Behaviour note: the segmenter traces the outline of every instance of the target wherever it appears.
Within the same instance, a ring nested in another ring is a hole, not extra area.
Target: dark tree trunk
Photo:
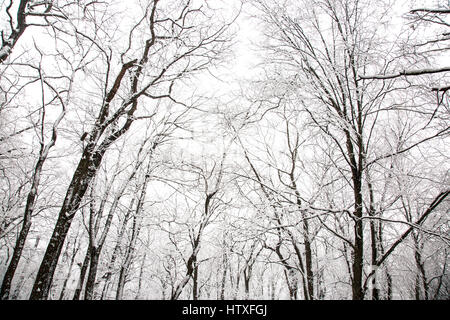
[[[388,266],[385,266],[386,284],[387,288],[386,289],[386,299],[388,300],[392,300],[392,286],[393,284],[392,277],[389,271]],[[384,251],[383,238],[383,230],[380,223],[379,225],[378,223],[378,230],[379,255],[382,256],[384,255]],[[377,256],[377,262],[375,263],[378,263],[379,256],[378,258]]]
[[[19,4],[17,16],[17,24],[14,28],[6,41],[3,37],[3,31],[1,35],[2,41],[0,49],[1,52],[0,57],[0,63],[2,63],[8,58],[11,53],[13,48],[25,30],[29,26],[26,22],[26,12],[28,4],[31,0],[21,0]]]
[[[392,284],[392,277],[388,271],[387,269],[386,273],[387,283],[387,300],[391,300],[393,299]]]
[[[124,63],[116,78],[112,87],[107,94],[99,112],[97,119],[91,131],[89,141],[85,147],[68,189],[58,217],[54,231],[49,243],[37,275],[30,297],[33,300],[40,300],[47,299],[53,277],[62,248],[73,218],[79,208],[88,187],[99,168],[103,157],[108,148],[119,138],[128,131],[135,119],[133,115],[137,108],[138,104],[138,95],[132,98],[124,105],[132,105],[131,109],[126,112],[127,119],[121,128],[116,130],[104,137],[103,141],[99,145],[99,140],[105,131],[112,123],[108,118],[110,105],[117,93],[124,77],[129,69],[133,67],[137,61],[137,59]],[[139,65],[132,78],[130,93],[136,94],[141,74],[145,64],[147,63],[149,51],[155,40],[154,35],[151,41],[147,41]],[[117,112],[112,117],[120,118],[125,111]],[[156,0],[154,3],[151,20],[153,20],[157,2]]]
[[[141,196],[136,211],[133,221],[132,236],[128,244],[126,252],[123,263],[120,270],[118,284],[116,294],[116,300],[121,300],[123,297],[124,288],[126,279],[134,256],[134,252],[137,238],[140,230],[140,219],[139,215],[142,208],[141,206],[143,203],[145,196],[146,183],[144,183]]]
[[[295,193],[297,206],[301,213],[303,220],[302,227],[303,225],[303,233],[305,253],[305,264],[306,270],[303,266],[303,259],[299,249],[295,241],[293,236],[289,233],[297,255],[302,272],[306,271],[306,281],[307,283],[306,288],[304,285],[305,297],[306,300],[314,300],[314,277],[313,268],[312,253],[310,237],[309,224],[307,217],[307,211],[301,210],[302,204],[300,193],[298,190],[294,174],[294,170],[295,166],[294,165],[291,174],[290,172],[291,187]],[[303,282],[305,277],[302,274]],[[295,158],[292,160],[295,161]]]
[[[146,168],[145,173],[145,177],[141,187],[141,190],[138,197],[138,201],[133,219],[132,232],[131,238],[128,244],[124,260],[120,270],[119,277],[118,285],[116,293],[116,300],[122,300],[123,294],[126,278],[128,274],[132,261],[134,257],[134,252],[136,244],[137,239],[140,231],[142,219],[142,211],[146,196],[147,192],[147,188],[150,178],[151,165],[151,161],[149,161]]]
[[[62,213],[64,214],[59,217],[42,262],[30,296],[30,300],[45,300],[47,299],[52,282],[54,273],[63,247],[64,242],[71,224],[71,219],[65,218],[65,212]]]
[[[362,286],[363,264],[363,248],[364,250],[363,241],[363,231],[362,210],[362,204],[361,187],[359,181],[355,185],[355,195],[356,203],[355,218],[354,235],[355,233],[352,271],[353,269],[353,281],[352,286],[353,300],[363,300],[364,298],[363,290]]]
[[[126,280],[128,276],[129,270],[133,260],[134,256],[134,246],[136,245],[136,241],[139,231],[139,225],[138,227],[137,216],[133,224],[133,234],[127,249],[124,262],[122,265],[120,270],[118,284],[116,294],[116,300],[122,300]]]
[[[416,296],[416,300],[422,299],[427,300],[429,299],[427,278],[425,269],[424,264],[422,260],[422,256],[420,244],[417,235],[413,233],[413,237],[415,246],[414,251],[415,249],[415,260],[418,271],[416,278],[416,284],[415,288]],[[420,294],[423,290],[423,295]]]
[[[32,215],[38,194],[38,188],[40,181],[41,172],[49,151],[54,144],[56,139],[55,133],[52,140],[46,148],[43,144],[41,145],[40,156],[35,166],[35,167],[32,179],[32,185],[27,197],[24,216],[21,229],[15,245],[12,257],[4,277],[0,291],[0,300],[6,300],[9,296],[11,288],[11,284],[13,279],[23,251],[28,234],[32,224]]]
[[[80,298],[83,287],[84,281],[87,271],[90,261],[90,251],[88,247],[83,263],[81,267],[79,279],[78,284],[73,297],[73,300],[79,300]]]
[[[370,224],[371,244],[372,266],[375,266],[378,258],[377,241],[378,243],[375,221],[371,220]],[[372,281],[372,300],[379,300],[379,294],[378,285],[379,285],[376,281],[376,276],[373,276]]]
[[[357,157],[355,154],[355,149],[349,131],[345,129],[347,150],[350,161],[350,167],[352,174],[353,193],[354,203],[354,240],[353,253],[352,274],[352,296],[353,300],[364,300],[364,294],[362,278],[363,274],[363,255],[364,251],[363,224],[363,208],[362,185],[363,150],[362,131],[362,127],[359,123],[358,128],[357,146],[358,150]],[[358,122],[361,122],[361,115],[358,111]]]
[[[94,297],[94,293],[96,277],[98,267],[100,252],[99,248],[90,248],[90,258],[89,271],[85,289],[85,294],[84,299],[87,300],[92,300]]]
[[[245,299],[249,300],[250,290],[250,279],[249,279],[244,276],[244,283],[245,295]]]
[[[193,280],[193,300],[198,300],[198,296],[199,292],[198,287],[198,269],[197,258],[195,257],[193,261],[193,274],[192,278]]]
[[[172,292],[171,300],[177,300],[181,294],[184,288],[192,277],[195,269],[197,266],[197,256],[200,249],[201,238],[203,231],[206,226],[207,217],[208,217],[210,213],[209,208],[211,201],[217,192],[217,190],[211,193],[207,193],[206,198],[204,204],[203,220],[200,224],[198,232],[195,238],[192,242],[192,252],[186,264],[186,273],[183,279],[178,285],[173,293]]]
[[[105,151],[92,153],[93,145],[89,144],[85,149],[82,157],[75,172],[58,217],[52,236],[48,245],[38,272],[30,297],[31,300],[47,300],[54,274],[63,246],[73,218],[79,207],[86,191],[91,181],[98,169]]]
[[[288,264],[281,251],[281,237],[279,241],[279,242],[274,250],[278,257],[279,257],[280,261],[284,268],[284,272],[286,281],[288,288],[291,300],[297,300],[297,292],[298,290],[297,285],[292,275],[293,275],[293,267]],[[307,289],[305,281],[303,281],[303,289],[305,293],[305,300],[307,300]]]
[[[378,230],[380,227],[378,221],[371,219],[370,222],[371,247],[371,264],[373,268],[376,268],[376,264],[378,260],[378,249],[381,245],[379,237],[380,232]],[[376,214],[374,204],[374,199],[373,188],[371,183],[369,180],[368,184],[369,194],[369,215],[374,218]],[[380,300],[377,278],[376,276],[373,276],[372,281],[372,300]]]
[[[126,276],[126,267],[124,266],[122,266],[119,273],[118,285],[117,287],[115,300],[121,300],[123,297],[123,293],[125,284]]]
[[[7,300],[9,297],[11,288],[11,284],[21,256],[25,243],[28,234],[31,226],[31,221],[29,218],[25,218],[23,222],[21,231],[16,241],[13,254],[7,270],[4,276],[0,293],[0,300]]]
[[[305,259],[306,273],[307,279],[308,293],[309,300],[314,300],[314,277],[313,268],[312,255],[311,244],[309,238],[309,228],[306,218],[304,221],[304,227],[305,233],[304,237],[305,255]]]
[[[220,300],[224,300],[225,299],[225,295],[226,279],[228,268],[228,258],[227,253],[223,253],[222,263],[223,269],[221,282],[220,299]]]

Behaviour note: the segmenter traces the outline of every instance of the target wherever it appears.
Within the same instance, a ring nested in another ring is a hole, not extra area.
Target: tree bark
[[[360,180],[356,176],[354,184],[355,192],[354,190],[355,202],[355,217],[354,236],[355,234],[353,257],[352,272],[353,270],[353,279],[352,288],[353,300],[363,300],[364,298],[363,290],[362,286],[363,264],[363,251],[364,247],[363,236],[363,222],[361,218],[362,216],[362,205],[363,205],[361,193],[361,187]]]
[[[79,300],[80,298],[83,287],[86,274],[90,261],[90,252],[89,248],[88,248],[85,255],[82,266],[81,267],[79,279],[77,287],[74,293],[73,300]]]
[[[91,181],[98,169],[105,151],[92,154],[93,145],[89,145],[84,151],[69,187],[63,204],[58,217],[53,233],[51,237],[38,272],[30,297],[31,300],[47,300],[53,277],[64,243],[66,237],[72,222],[73,218],[81,203],[81,201]]]
[[[67,275],[63,283],[63,285],[60,293],[59,300],[63,300],[65,293],[66,287],[67,289],[67,284],[70,278],[77,253],[79,249],[77,246],[76,239],[74,245],[74,246],[70,260],[69,267],[69,271],[68,269]]]
[[[199,295],[198,286],[198,268],[197,257],[194,257],[193,264],[193,277],[192,275],[193,283],[193,300],[198,300],[198,293]]]
[[[17,25],[12,27],[11,33],[8,39],[3,39],[3,31],[1,39],[2,43],[0,49],[0,63],[2,63],[8,58],[11,53],[13,48],[27,27],[26,18],[26,11],[28,4],[29,0],[21,0],[18,7],[17,16]],[[13,2],[11,1],[8,9],[11,7]]]
[[[225,298],[225,293],[226,279],[228,268],[228,257],[227,252],[223,252],[222,260],[222,264],[223,268],[222,275],[220,291],[220,300],[224,300]]]
[[[87,300],[92,300],[94,297],[94,293],[96,277],[99,262],[99,258],[101,251],[100,249],[95,247],[90,249],[90,258],[89,271],[85,289],[85,294],[84,299]]]
[[[38,160],[35,165],[32,177],[32,184],[29,192],[27,198],[22,226],[14,248],[13,255],[9,264],[3,280],[1,289],[0,290],[0,300],[5,300],[9,297],[12,281],[21,257],[32,222],[32,216],[38,196],[38,188],[40,183],[42,170],[51,148],[55,145],[57,137],[57,127],[65,114],[65,109],[63,105],[63,110],[53,125],[52,136],[50,141],[45,147],[44,142],[44,138],[42,137]],[[42,129],[44,124],[44,116],[42,122]]]
[[[22,228],[16,241],[16,242],[11,260],[9,264],[3,280],[1,289],[0,294],[0,300],[6,300],[9,298],[11,287],[12,281],[24,248],[25,242],[31,226],[31,215],[26,217],[25,217],[23,221]],[[27,205],[28,208],[28,202]]]

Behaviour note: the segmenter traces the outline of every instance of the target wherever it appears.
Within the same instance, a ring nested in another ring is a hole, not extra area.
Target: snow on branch
[[[450,9],[435,9],[423,8],[419,8],[417,9],[411,10],[410,13],[426,13],[443,14],[450,14]]]
[[[449,72],[450,70],[450,66],[446,67],[438,68],[423,69],[413,70],[404,70],[397,73],[392,74],[388,74],[382,75],[384,74],[374,75],[364,76],[360,76],[360,79],[383,79],[381,80],[392,79],[397,78],[403,76],[418,76],[422,75],[439,73],[444,72]]]

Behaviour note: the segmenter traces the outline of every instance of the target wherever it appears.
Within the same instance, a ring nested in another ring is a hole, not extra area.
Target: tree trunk
[[[364,298],[363,290],[362,285],[363,263],[363,224],[362,219],[357,219],[362,217],[362,211],[361,207],[362,203],[361,195],[357,196],[359,209],[357,209],[358,213],[356,214],[356,218],[354,230],[355,238],[352,269],[353,271],[353,279],[352,288],[353,300],[363,300]]]
[[[380,240],[378,236],[381,233],[377,230],[380,229],[379,222],[375,220],[371,219],[370,222],[371,247],[371,264],[373,268],[376,268],[376,264],[378,259],[378,249],[381,245]],[[368,180],[369,180],[368,184],[369,194],[369,215],[373,217],[375,216],[376,212],[374,205],[374,197],[372,184],[370,181],[369,174],[367,173]],[[376,275],[372,279],[372,300],[380,300],[378,285]]]
[[[193,281],[193,300],[198,300],[198,269],[197,258],[195,257],[193,261],[193,275],[192,277]]]
[[[66,277],[63,283],[63,285],[60,294],[59,300],[63,300],[64,296],[68,281],[71,275],[73,267],[78,249],[75,240],[74,247],[69,265],[69,269]]]
[[[89,247],[86,252],[84,260],[81,268],[80,273],[78,284],[73,297],[73,300],[79,300],[80,298],[83,287],[84,281],[88,266],[90,262],[90,252]]]
[[[41,146],[40,157],[36,164],[33,174],[32,181],[32,185],[27,197],[26,207],[21,229],[15,245],[12,257],[4,277],[0,291],[0,300],[4,300],[8,299],[10,293],[12,281],[19,263],[32,222],[32,215],[37,197],[42,168],[46,159],[48,152],[55,142],[53,140],[47,147]]]
[[[26,239],[31,226],[31,220],[28,218],[24,218],[22,228],[16,242],[11,260],[7,270],[4,276],[0,293],[0,300],[7,300],[9,297],[11,288],[11,284],[16,270],[20,259],[22,254]]]
[[[352,176],[355,202],[354,223],[354,241],[353,260],[352,269],[353,273],[352,282],[352,296],[353,300],[363,300],[364,296],[362,279],[363,271],[363,252],[364,248],[363,233],[363,220],[361,219],[363,215],[363,206],[361,176],[360,168],[362,167],[360,163],[357,168],[356,161],[353,161],[352,172]],[[351,145],[348,149],[352,151],[350,153],[353,159],[353,148]],[[347,145],[352,144],[349,141]]]
[[[66,196],[58,217],[54,230],[40,266],[30,297],[31,300],[47,300],[56,267],[68,232],[75,214],[78,210],[85,193],[92,179],[99,168],[103,155],[106,150],[96,152],[92,154],[91,150],[94,147],[91,143],[84,151],[81,159],[75,172],[72,180],[67,191]]]
[[[54,274],[63,246],[67,234],[72,220],[65,217],[65,212],[62,213],[64,214],[59,217],[42,262],[30,296],[30,300],[47,300]]]
[[[304,236],[305,258],[305,262],[306,272],[308,291],[307,295],[308,295],[309,300],[314,300],[314,278],[313,267],[312,256],[311,243],[309,239],[309,226],[306,219],[304,219]]]
[[[296,198],[296,203],[299,210],[303,219],[303,233],[305,253],[305,264],[306,270],[304,270],[302,258],[300,251],[297,246],[295,242],[293,237],[289,231],[289,233],[297,255],[302,272],[306,271],[306,277],[307,287],[304,286],[305,296],[305,300],[314,300],[314,277],[313,268],[312,253],[310,237],[309,224],[307,217],[307,212],[301,209],[302,203],[300,193],[298,190],[296,182],[294,175],[294,169],[295,167],[293,163],[293,168],[290,174],[291,187],[294,191]],[[304,282],[305,277],[303,273],[302,277]],[[295,157],[291,160],[295,162]]]
[[[120,271],[118,285],[116,293],[116,300],[121,300],[123,296],[123,292],[126,278],[134,256],[134,252],[137,239],[140,231],[142,219],[142,210],[146,196],[147,188],[150,179],[151,161],[148,162],[145,172],[145,176],[138,199],[138,201],[133,219],[132,234],[131,238],[126,251],[125,260],[122,266]],[[154,147],[155,149],[156,145],[155,143]]]
[[[145,264],[146,257],[147,253],[145,252],[143,257],[140,269],[139,277],[138,282],[138,288],[136,293],[135,300],[137,300],[140,298],[140,294],[141,290],[143,277]]]
[[[371,245],[371,256],[372,254],[371,261],[372,261],[371,265],[375,267],[378,257],[378,252],[377,243],[378,243],[376,227],[376,221],[371,220],[370,223]],[[379,294],[378,285],[379,285],[376,281],[376,277],[375,275],[372,279],[372,300],[379,300]]]
[[[203,220],[200,224],[200,226],[196,237],[192,243],[192,252],[186,264],[186,269],[187,267],[186,273],[180,284],[176,288],[172,295],[171,300],[177,300],[181,294],[183,289],[189,281],[192,276],[197,265],[197,256],[200,249],[201,238],[202,236],[203,230],[206,226],[207,217],[210,215],[209,207],[212,199],[217,192],[217,190],[213,192],[206,194],[206,198],[204,204]]]
[[[418,300],[422,299],[421,291],[423,291],[423,297],[424,301],[429,299],[428,292],[428,288],[426,272],[424,266],[424,264],[422,260],[422,254],[418,238],[413,232],[413,236],[415,247],[414,246],[415,256],[415,260],[418,271],[416,278],[416,284],[415,288],[416,296],[416,300]]]
[[[291,301],[292,300],[297,300],[297,291],[298,289],[296,283],[294,283],[292,274],[292,270],[293,268],[287,263],[286,258],[284,258],[281,252],[281,237],[279,241],[279,242],[274,250],[279,258],[280,259],[280,263],[283,264],[285,277],[289,292]],[[307,294],[306,292],[307,290],[305,281],[303,281],[303,287],[305,294],[305,300],[307,300]]]
[[[105,297],[107,293],[110,279],[111,279],[114,266],[116,260],[120,250],[120,246],[121,242],[119,241],[123,238],[124,232],[125,234],[127,224],[131,215],[133,206],[136,198],[132,198],[130,203],[126,214],[117,238],[119,240],[118,241],[115,246],[109,263],[107,272],[104,276],[105,280],[103,281],[105,282],[103,288],[102,293],[100,298],[102,301]]]
[[[224,300],[225,298],[225,293],[226,279],[228,267],[227,268],[228,262],[228,258],[227,253],[223,253],[222,263],[223,269],[221,283],[220,296],[220,300]]]
[[[116,94],[127,71],[135,65],[137,59],[124,63],[116,78],[113,86],[106,96],[105,100],[99,112],[94,126],[91,131],[89,141],[85,147],[82,156],[74,173],[58,217],[54,231],[49,243],[37,275],[31,294],[30,299],[35,300],[44,300],[48,298],[48,294],[56,267],[62,248],[73,218],[80,206],[82,200],[93,178],[101,165],[102,159],[108,148],[119,138],[128,131],[135,118],[133,116],[138,104],[137,95],[126,103],[132,104],[132,108],[126,113],[127,117],[125,122],[121,128],[104,137],[103,141],[99,145],[99,140],[107,128],[113,123],[108,120],[109,107]],[[132,95],[136,93],[142,70],[147,60],[150,48],[154,42],[154,37],[152,41],[147,41],[145,47],[144,52],[139,65],[132,79],[131,90]],[[116,113],[115,116],[120,117],[121,113]],[[156,10],[156,3],[153,9]]]
[[[0,49],[0,63],[2,63],[8,58],[11,53],[13,48],[26,29],[30,25],[26,21],[26,11],[30,0],[21,0],[17,12],[17,24],[11,31],[11,33],[8,39],[4,39],[3,30],[1,35],[2,41]],[[12,1],[11,4],[12,6]]]
[[[120,269],[119,280],[117,286],[116,296],[116,300],[122,300],[125,283],[133,258],[134,248],[139,233],[140,227],[140,223],[138,215],[139,212],[137,212],[133,220],[133,228],[131,238],[126,251],[125,256],[125,260]],[[137,210],[140,211],[140,205],[138,204]],[[143,191],[147,185],[144,183]],[[145,198],[141,197],[142,201]]]
[[[92,300],[94,297],[94,293],[96,277],[101,249],[100,251],[99,248],[94,247],[90,249],[90,258],[89,271],[85,289],[85,293],[84,298],[86,300]]]
[[[387,286],[387,300],[391,300],[393,299],[392,286],[393,280],[392,282],[392,277],[389,272],[390,271],[386,270]]]

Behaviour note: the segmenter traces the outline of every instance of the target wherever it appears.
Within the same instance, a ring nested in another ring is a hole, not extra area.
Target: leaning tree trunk
[[[17,16],[17,25],[11,30],[11,34],[9,35],[8,39],[4,39],[3,30],[1,34],[2,38],[2,42],[0,48],[0,63],[2,63],[9,57],[11,53],[13,48],[26,29],[29,24],[26,23],[26,11],[30,0],[21,0],[18,7]],[[10,6],[13,4],[11,0]]]
[[[53,277],[63,245],[73,219],[80,206],[82,200],[90,183],[101,165],[102,159],[107,150],[113,143],[127,132],[136,118],[134,117],[134,113],[137,109],[139,96],[142,95],[145,90],[137,94],[138,90],[138,86],[144,67],[147,63],[150,49],[155,42],[155,36],[153,31],[152,39],[147,41],[143,53],[136,70],[133,74],[131,81],[131,86],[129,92],[131,97],[127,101],[122,103],[120,108],[113,115],[109,115],[110,111],[110,106],[117,94],[121,85],[123,79],[129,70],[134,67],[138,59],[133,60],[123,64],[119,73],[116,78],[112,87],[108,92],[101,107],[95,123],[89,135],[89,139],[69,186],[55,226],[54,230],[38,272],[30,297],[30,299],[35,300],[47,299]],[[112,119],[118,119],[126,115],[125,123],[119,128],[106,135],[104,135],[105,131],[113,125]],[[151,17],[153,22],[157,1],[155,1]],[[126,112],[126,107],[131,105],[130,109]],[[166,72],[165,68],[160,75],[161,76]],[[102,136],[104,137],[101,143],[99,142]]]
[[[413,232],[414,248],[414,255],[416,264],[418,271],[416,275],[416,281],[415,292],[416,300],[429,300],[427,277],[422,257],[422,249],[419,242],[418,236]],[[423,296],[421,293],[423,290]]]
[[[23,220],[22,227],[16,242],[11,260],[9,264],[3,280],[1,289],[0,294],[0,300],[5,300],[9,298],[11,287],[12,281],[20,259],[21,258],[26,239],[28,235],[31,225],[32,204],[33,204],[37,193],[36,188],[32,188],[28,196],[25,212],[26,212]]]
[[[63,110],[53,124],[51,139],[47,145],[44,145],[44,138],[42,137],[38,160],[36,163],[32,177],[32,184],[26,200],[25,211],[21,229],[15,245],[12,257],[4,277],[0,291],[0,300],[8,299],[11,288],[11,284],[24,248],[25,244],[32,222],[31,220],[38,194],[38,189],[40,182],[42,170],[51,148],[55,145],[57,138],[57,128],[65,114],[65,109],[64,104],[61,99]],[[44,125],[44,116],[42,119],[42,129]],[[23,1],[21,3],[22,6]]]
[[[30,300],[36,300],[47,299],[53,278],[54,273],[68,232],[74,216],[80,205],[86,191],[92,179],[99,168],[104,152],[97,152],[92,155],[93,144],[84,149],[83,155],[75,172],[72,180],[69,186],[64,202],[62,206],[52,235],[40,267],[30,296]]]

